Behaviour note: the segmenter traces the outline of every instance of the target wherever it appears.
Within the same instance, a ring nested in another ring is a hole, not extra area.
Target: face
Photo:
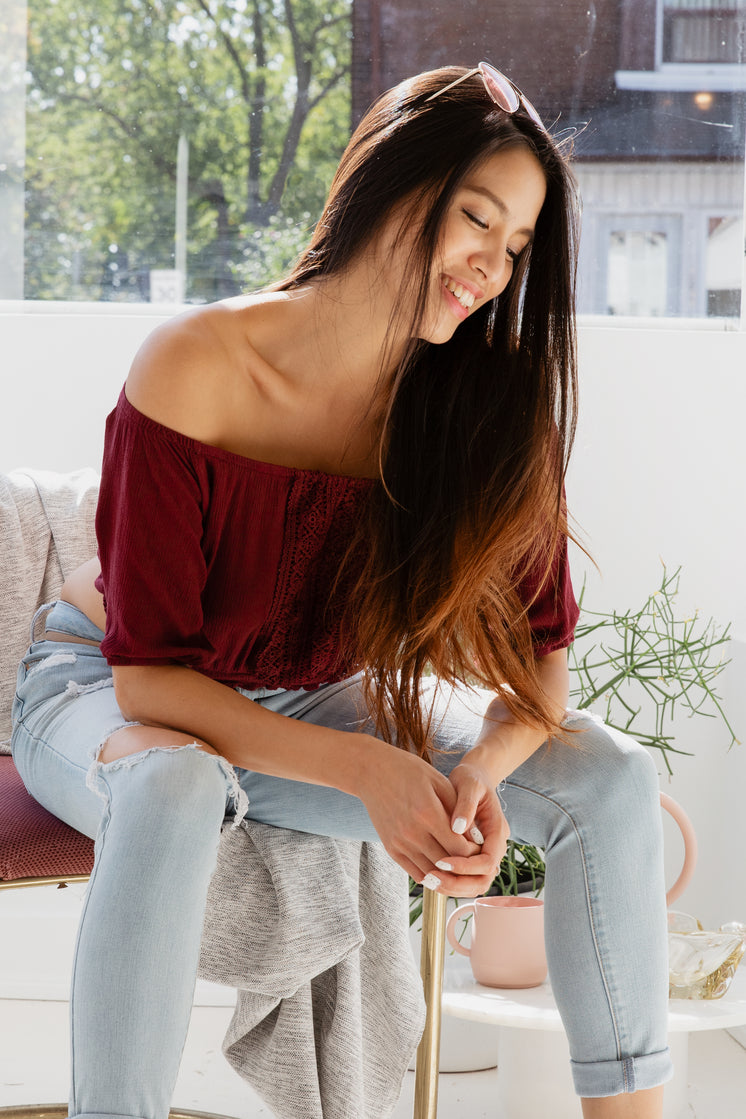
[[[546,184],[544,173],[537,158],[524,146],[494,154],[468,175],[453,197],[444,223],[440,252],[436,261],[425,318],[418,334],[425,340],[435,343],[447,341],[461,322],[481,306],[501,293],[509,282],[518,258],[531,242],[536,222],[545,198]]]

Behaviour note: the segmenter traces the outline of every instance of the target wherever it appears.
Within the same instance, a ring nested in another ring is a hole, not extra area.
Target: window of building
[[[740,62],[743,46],[740,41],[743,29],[743,0],[661,0],[661,59],[663,63],[682,64],[735,64]]]

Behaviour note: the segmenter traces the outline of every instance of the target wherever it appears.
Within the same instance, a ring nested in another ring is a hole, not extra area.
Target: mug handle
[[[696,867],[698,847],[695,831],[690,819],[681,806],[672,798],[668,794],[660,793],[661,806],[670,814],[680,828],[684,842],[684,863],[679,876],[666,894],[666,902],[669,907],[685,890],[692,878]]]
[[[453,911],[448,919],[446,926],[446,936],[448,941],[456,952],[468,957],[470,956],[470,949],[463,946],[456,936],[455,926],[456,920],[467,915],[467,912],[474,917],[475,913],[475,907],[474,903],[466,903],[459,906]]]

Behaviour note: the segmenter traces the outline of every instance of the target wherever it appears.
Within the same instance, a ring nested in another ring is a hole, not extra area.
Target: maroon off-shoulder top
[[[341,643],[340,622],[348,580],[334,585],[343,557],[374,485],[373,480],[268,464],[208,445],[169,429],[136,410],[122,391],[117,406],[108,418],[96,528],[102,573],[97,585],[104,595],[107,621],[102,650],[110,665],[186,664],[229,686],[308,689],[344,678],[360,668]],[[555,558],[555,578],[531,607],[530,618],[538,655],[570,644],[577,615],[564,546]],[[537,584],[529,571],[523,583],[528,598]]]

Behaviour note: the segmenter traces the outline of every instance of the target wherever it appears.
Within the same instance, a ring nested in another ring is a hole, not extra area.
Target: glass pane
[[[622,230],[611,232],[608,257],[608,308],[611,315],[659,316],[666,314],[668,282],[668,247],[665,233]]]
[[[740,294],[743,259],[743,223],[738,218],[710,218],[707,246],[706,264],[707,314],[711,316],[730,317],[740,314]]]
[[[664,32],[663,61],[675,63],[739,63],[739,21],[737,13],[730,14],[722,10],[701,11],[704,5],[698,4],[697,9],[673,10],[667,6],[664,17]]]
[[[26,32],[26,0],[5,0],[0,7],[0,299],[21,299],[23,295],[24,248],[23,241],[24,207],[24,169],[25,133],[24,122]]]
[[[741,277],[707,277],[721,251],[712,222],[729,224],[729,246],[742,238],[746,128],[746,0],[563,0],[560,25],[551,5],[501,4],[498,30],[492,5],[475,0],[164,0],[2,0],[0,14],[28,11],[28,35],[0,35],[2,75],[26,73],[25,123],[16,80],[15,99],[0,91],[0,292],[21,295],[20,260],[26,299],[166,300],[183,290],[188,301],[210,300],[278,278],[303,243],[318,213],[351,125],[383,89],[416,71],[451,63],[471,65],[485,56],[511,76],[558,132],[574,133],[576,167],[584,198],[580,311],[603,313],[621,305],[608,270],[618,264],[621,247],[610,248],[611,231],[625,232],[625,260],[650,215],[669,214],[672,224],[652,228],[666,236],[666,314],[676,316],[736,315]],[[18,172],[23,163],[25,126],[25,231]],[[646,303],[660,305],[660,273],[656,273]]]
[[[28,45],[26,123],[25,297],[32,299],[142,301],[210,301],[277,279],[306,241],[349,133],[350,0],[287,0],[283,4],[245,0],[28,0]]]

